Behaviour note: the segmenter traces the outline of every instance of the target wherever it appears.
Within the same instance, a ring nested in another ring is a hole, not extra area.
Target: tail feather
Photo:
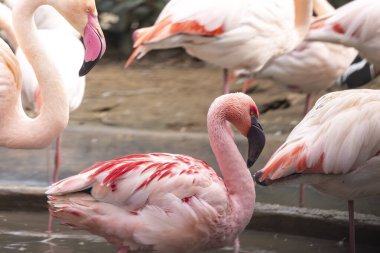
[[[48,189],[45,193],[48,195],[61,195],[69,193],[81,191],[91,187],[91,186],[95,179],[91,178],[90,179],[86,173],[84,174],[80,174],[73,176],[67,178],[55,183],[48,187]]]
[[[125,69],[132,63],[134,59],[143,57],[150,49],[144,47],[149,44],[156,44],[163,41],[167,42],[167,39],[171,37],[176,35],[201,36],[212,37],[220,35],[225,31],[223,25],[212,30],[207,30],[205,26],[201,24],[196,20],[189,20],[173,23],[170,16],[167,16],[151,27],[143,28],[139,29],[134,32],[133,37],[135,41],[134,46],[135,49],[125,64]],[[161,48],[168,48],[182,46],[177,43],[179,42],[174,43],[169,46],[166,44]]]

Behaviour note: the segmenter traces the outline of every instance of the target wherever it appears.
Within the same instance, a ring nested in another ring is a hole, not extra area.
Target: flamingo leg
[[[53,217],[51,211],[49,210],[48,225],[47,231],[48,237],[49,238],[51,238],[52,232],[52,227]]]
[[[234,250],[234,253],[239,253],[240,249],[240,241],[238,237],[234,240],[234,248],[233,246]]]
[[[53,175],[52,179],[53,183],[57,181],[58,180],[60,165],[61,167],[61,158],[60,154],[61,146],[61,139],[62,135],[59,135],[56,140],[55,150],[55,154],[54,167]]]
[[[255,81],[255,79],[253,78],[251,79],[250,79],[244,83],[242,90],[243,93],[246,93],[249,88],[249,87],[253,86],[252,85]]]
[[[229,87],[229,73],[228,69],[223,69],[223,94],[228,94],[230,92]]]
[[[61,146],[61,140],[62,134],[58,136],[56,140],[55,151],[54,168],[52,177],[52,181],[53,183],[57,181],[58,179],[59,173],[59,169],[61,165],[61,158],[60,154]],[[49,211],[48,223],[47,234],[48,232],[48,237],[51,237],[52,229],[52,223],[54,218],[53,217],[51,212]]]
[[[119,247],[117,250],[117,253],[128,253],[128,247],[122,246],[123,247]]]
[[[352,200],[348,200],[348,204],[349,220],[349,241],[350,253],[355,253],[355,247],[356,249],[355,242],[355,229],[354,210],[354,201]]]
[[[311,104],[312,100],[311,98],[311,94],[307,94],[306,96],[304,110],[304,115],[306,115],[309,111],[311,108]],[[300,184],[299,189],[299,207],[304,207],[304,184]]]

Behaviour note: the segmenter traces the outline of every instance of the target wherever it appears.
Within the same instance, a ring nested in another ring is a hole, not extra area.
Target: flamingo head
[[[53,7],[64,16],[67,21],[82,35],[85,48],[85,55],[83,64],[79,72],[80,77],[86,75],[96,64],[105,52],[106,46],[105,38],[102,30],[99,24],[96,6],[94,0],[68,0],[62,1],[54,0],[50,0]]]
[[[243,93],[230,94],[235,97],[230,100],[230,104],[228,113],[226,115],[227,120],[231,122],[242,134],[248,138],[249,145],[248,150],[247,166],[250,167],[255,163],[262,151],[265,145],[265,135],[263,129],[258,121],[259,111],[255,103],[250,96]]]

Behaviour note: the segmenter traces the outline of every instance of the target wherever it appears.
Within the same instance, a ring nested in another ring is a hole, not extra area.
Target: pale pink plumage
[[[377,112],[380,108],[380,92],[376,90],[350,90],[330,93],[320,98],[312,109],[290,134],[285,142],[273,155],[257,176],[260,181],[274,181],[282,178],[286,181],[287,176],[301,172],[301,176],[292,179],[293,182],[305,182],[311,184],[320,190],[345,199],[353,199],[380,194],[380,185],[378,181],[380,177],[380,117]]]
[[[129,60],[129,64],[136,56],[140,58],[150,50],[178,47],[184,47],[189,54],[208,62],[227,69],[244,68],[254,71],[261,69],[267,61],[291,50],[301,41],[307,30],[311,16],[311,1],[275,0],[266,1],[254,0],[241,0],[237,1],[223,0],[198,0],[194,1],[172,0],[165,7],[157,20],[154,26],[137,30],[135,35],[136,41],[134,47],[137,47]]]
[[[322,41],[336,43],[356,48],[362,56],[375,65],[376,70],[378,71],[380,60],[380,47],[378,42],[380,38],[380,22],[378,18],[380,11],[380,2],[376,0],[355,0],[339,8],[332,14],[321,18],[313,22],[311,29],[308,34],[307,39],[315,41]]]
[[[319,99],[313,108],[293,130],[285,142],[272,156],[263,169],[255,173],[255,181],[265,186],[273,183],[308,183],[323,192],[348,200],[350,239],[350,252],[355,253],[354,205],[353,200],[364,197],[380,195],[380,117],[378,113],[380,109],[380,90],[350,90],[330,93]]]
[[[83,229],[102,236],[117,246],[120,251],[133,252],[151,251],[158,252],[198,252],[202,250],[231,245],[248,223],[252,215],[255,201],[254,183],[247,166],[228,132],[227,120],[231,121],[244,135],[248,134],[251,115],[257,115],[257,109],[251,98],[246,95],[237,93],[223,96],[215,100],[209,111],[208,124],[210,142],[220,167],[225,182],[204,162],[188,156],[169,154],[146,154],[130,155],[109,161],[96,163],[90,168],[75,176],[70,177],[54,184],[48,188],[49,200],[54,216],[61,218],[69,225]],[[91,195],[79,192],[92,186]]]
[[[334,84],[335,81],[341,76],[357,55],[357,51],[353,48],[322,42],[317,42],[303,41],[292,51],[274,59],[266,65],[263,69],[256,73],[252,73],[242,70],[238,70],[234,73],[237,78],[242,77],[243,79],[248,78],[256,78],[271,79],[277,84],[285,85],[291,90],[308,94],[316,93],[325,90]],[[334,12],[334,8],[325,0],[313,0],[314,10],[318,16],[330,15]]]
[[[136,30],[134,36],[135,42],[134,51],[127,61],[126,67],[136,58],[141,58],[151,50],[183,47],[187,53],[202,60],[221,67],[225,70],[224,79],[224,92],[228,94],[227,69],[243,68],[252,71],[258,71],[269,61],[274,58],[290,51],[302,40],[306,33],[311,19],[311,0],[268,0],[264,1],[258,0],[195,0],[191,1],[181,0],[171,0],[162,11],[156,22],[153,26]]]

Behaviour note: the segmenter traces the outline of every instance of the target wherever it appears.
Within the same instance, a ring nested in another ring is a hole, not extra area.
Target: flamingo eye
[[[91,9],[91,7],[89,6],[86,7],[86,12],[89,13]]]

